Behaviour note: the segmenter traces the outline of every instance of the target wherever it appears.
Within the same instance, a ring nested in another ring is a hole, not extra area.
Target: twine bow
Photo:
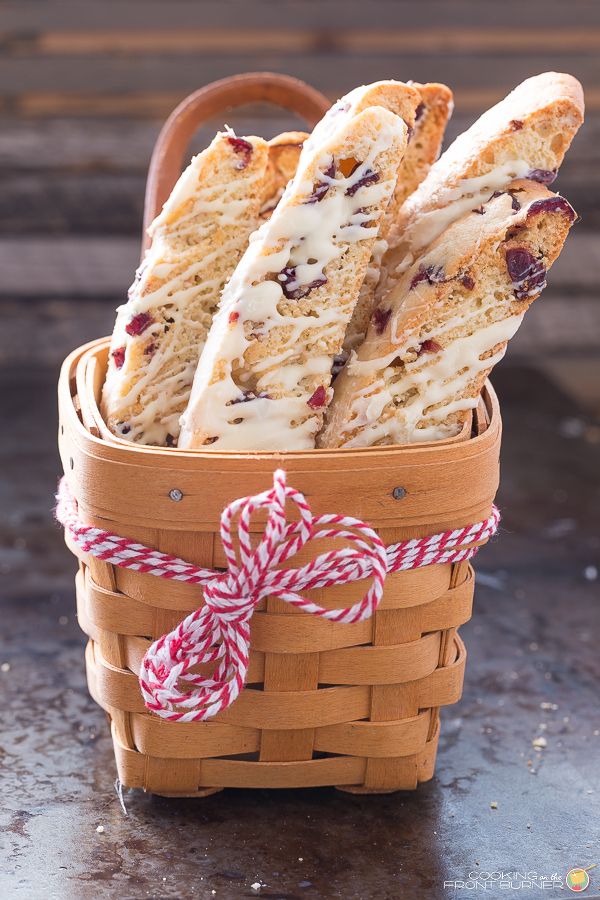
[[[249,665],[250,620],[257,604],[266,596],[278,598],[306,612],[339,623],[353,623],[372,616],[381,600],[386,573],[470,559],[477,552],[478,546],[496,533],[500,516],[495,505],[489,518],[462,528],[404,541],[386,547],[372,528],[356,518],[332,514],[313,516],[304,494],[286,485],[285,471],[276,470],[272,488],[255,496],[238,499],[225,508],[221,516],[220,533],[228,568],[224,571],[205,569],[113,533],[83,523],[65,478],[59,483],[56,516],[82,551],[110,564],[169,579],[204,585],[204,605],[184,619],[175,629],[152,644],[145,655],[138,678],[146,707],[167,720],[189,722],[206,720],[231,705],[243,689]],[[328,610],[306,599],[298,592],[344,584],[370,578],[372,583],[362,599],[349,608]],[[283,566],[311,540],[341,538],[350,545],[323,553],[302,567],[290,568]],[[266,527],[256,547],[252,547],[250,525],[253,514],[262,508],[268,511]],[[287,522],[284,508],[288,500],[296,505],[300,520]],[[193,667],[215,664],[211,675],[194,674]],[[233,521],[237,515],[238,552],[232,538]]]
[[[303,494],[287,485],[285,471],[276,470],[272,489],[255,496],[238,499],[225,508],[221,517],[220,534],[229,569],[221,574],[214,575],[204,583],[204,605],[182,621],[178,627],[154,643],[145,654],[140,673],[140,683],[146,706],[168,720],[191,722],[208,719],[234,702],[244,685],[249,664],[250,620],[257,604],[266,597],[276,597],[306,612],[337,622],[351,623],[370,617],[379,604],[387,571],[386,547],[374,530],[358,519],[337,515],[313,515]],[[357,581],[369,577],[373,580],[363,599],[348,608],[328,610],[304,598],[297,592]],[[342,537],[352,545],[324,553],[305,565],[297,568],[277,568],[292,558],[311,540]],[[254,512],[264,508],[269,512],[262,538],[253,550],[249,525]],[[299,522],[287,522],[285,514],[286,501],[292,501],[298,508]],[[190,670],[198,664],[217,664],[211,676],[192,674]],[[239,559],[232,538],[232,525],[238,514]]]

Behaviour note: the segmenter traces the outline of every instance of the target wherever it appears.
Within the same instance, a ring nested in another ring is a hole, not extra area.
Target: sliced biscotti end
[[[401,164],[392,205],[398,210],[408,196],[413,193],[426,176],[431,166],[439,155],[447,123],[453,111],[453,93],[446,85],[438,83],[429,83],[423,84],[412,82],[411,84],[419,93],[420,101],[415,111],[414,129],[405,155]],[[393,207],[390,203],[389,216]]]
[[[102,397],[102,410],[109,427],[116,435],[139,443],[164,445],[175,442],[179,429],[178,420],[187,402],[195,368],[223,288],[260,220],[261,191],[268,159],[268,144],[260,138],[239,138],[227,133],[218,135],[209,147],[195,158],[183,174],[152,228],[152,244],[129,291],[127,303],[119,308],[111,344],[107,374]]]
[[[351,114],[355,115],[372,106],[379,106],[392,112],[401,117],[409,129],[414,129],[417,111],[422,99],[416,85],[391,79],[372,83],[355,88],[339,101],[337,105],[345,106]]]
[[[308,149],[312,150],[331,138],[344,122],[372,107],[380,107],[394,113],[405,122],[410,136],[415,123],[415,114],[421,99],[415,87],[403,82],[392,80],[387,80],[357,87],[336,102],[314,128],[307,142]]]
[[[457,137],[432,169],[425,188],[429,198],[429,205],[437,205],[436,198],[438,190],[442,189],[444,196],[448,188],[465,179],[477,178],[511,162],[517,163],[517,177],[533,177],[547,184],[551,182],[584,118],[584,100],[582,87],[577,79],[567,74],[548,72],[528,79],[520,84],[500,102],[488,110],[466,131]],[[414,197],[415,204],[422,212],[423,198]]]
[[[308,137],[307,132],[283,132],[268,141],[268,163],[263,185],[263,198],[261,208],[261,217],[263,221],[269,217],[282,195],[287,183],[294,177],[304,142]]]
[[[398,163],[406,146],[407,128],[399,116],[379,107],[370,107],[356,115],[340,114],[338,128],[316,145],[306,142],[297,171],[269,221],[256,233],[225,290],[196,373],[189,405],[182,419],[181,448],[259,450],[292,450],[312,447],[331,393],[329,386],[332,361],[340,349],[347,323],[352,312],[384,211],[394,186]]]
[[[376,307],[366,340],[335,383],[334,399],[327,413],[327,424],[319,438],[319,447],[367,446],[442,439],[458,433],[470,409],[474,407],[485,378],[505,352],[506,344],[519,327],[526,310],[546,285],[546,272],[558,255],[576,216],[566,200],[534,182],[522,179],[449,227],[413,267],[408,270],[387,298],[388,305]]]
[[[388,247],[388,238],[393,231],[401,208],[407,197],[414,192],[427,173],[439,154],[447,122],[453,108],[453,94],[444,84],[433,83],[421,84],[411,82],[410,86],[418,91],[420,100],[416,110],[407,148],[398,170],[397,182],[380,230],[380,239],[376,242],[372,258],[344,340],[344,356],[364,340],[374,302],[375,293],[380,276],[381,261]]]

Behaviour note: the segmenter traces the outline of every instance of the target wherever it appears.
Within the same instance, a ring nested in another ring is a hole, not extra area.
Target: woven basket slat
[[[298,727],[320,727],[327,724],[338,724],[366,718],[370,707],[370,692],[368,684],[348,687],[325,688],[318,691],[293,692],[289,697],[283,696],[286,692],[263,692],[248,688],[233,706],[219,715],[216,721],[254,728],[291,729]],[[103,658],[100,647],[92,641],[88,644],[86,662],[93,675],[94,694],[100,705],[135,712],[146,712],[137,687],[137,679],[133,672],[115,667]],[[439,706],[451,701],[462,682],[465,654],[461,642],[454,645],[452,659],[447,665],[397,687],[416,700],[418,708],[432,706],[431,697],[439,691]],[[379,685],[382,689],[395,686]]]
[[[194,602],[179,609],[165,609],[133,599],[122,593],[107,590],[96,585],[89,573],[84,576],[85,566],[75,582],[85,605],[87,620],[96,626],[123,634],[144,634],[155,639],[174,626],[198,605],[201,594],[196,586]],[[292,620],[281,614],[257,612],[252,620],[252,637],[254,650],[268,649],[275,653],[295,653],[325,651],[365,643],[370,639],[373,625],[362,621],[341,629],[334,624],[322,619],[316,621],[300,615]],[[414,606],[404,606],[395,611],[402,621],[402,633],[405,640],[412,640],[424,632],[462,624],[468,620],[471,607],[473,584],[472,569],[467,565],[464,581],[427,603],[423,602]],[[387,608],[383,602],[382,611]]]
[[[320,653],[311,648],[311,652],[301,653],[286,653],[266,652],[264,658],[264,678],[263,691],[268,692],[283,692],[316,691],[319,683],[319,671]],[[314,728],[309,727],[283,730],[262,730],[259,759],[264,762],[273,761],[287,761],[312,759],[314,748]],[[267,602],[267,617],[271,612],[283,618],[290,617],[297,611],[282,601],[272,597]]]

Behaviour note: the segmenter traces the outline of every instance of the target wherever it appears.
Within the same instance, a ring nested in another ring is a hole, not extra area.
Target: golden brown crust
[[[431,166],[439,156],[446,126],[453,109],[453,93],[446,85],[438,83],[410,83],[419,92],[420,102],[417,108],[413,134],[409,142],[405,156],[400,166],[397,184],[392,204],[398,210],[407,197],[413,193],[426,176]],[[390,212],[394,212],[391,202]]]
[[[372,106],[379,106],[392,112],[402,118],[409,129],[415,128],[415,114],[421,100],[417,87],[411,84],[393,80],[387,80],[356,88],[346,98],[351,104],[352,110],[355,115]]]

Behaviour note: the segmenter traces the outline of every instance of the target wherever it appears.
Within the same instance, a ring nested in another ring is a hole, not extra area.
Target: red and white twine
[[[356,518],[334,514],[314,516],[303,494],[286,484],[285,471],[276,470],[272,488],[260,494],[236,500],[226,507],[221,516],[220,533],[228,567],[225,571],[202,568],[129,539],[82,523],[65,478],[59,483],[56,516],[80,549],[103,561],[143,573],[203,586],[203,605],[187,617],[172,631],[153,643],[144,656],[139,677],[143,699],[149,710],[170,721],[204,721],[231,705],[243,689],[249,665],[250,620],[257,604],[266,597],[276,597],[305,612],[340,623],[352,623],[371,617],[381,600],[386,574],[433,564],[466,561],[478,551],[476,544],[490,538],[497,530],[500,514],[495,506],[489,518],[464,528],[385,546],[373,529]],[[344,584],[369,578],[372,583],[362,599],[349,608],[328,610],[306,599],[298,592]],[[320,554],[314,560],[298,568],[281,567],[311,540],[341,538],[350,546]],[[252,546],[250,523],[255,510],[268,510],[267,524],[257,546]],[[287,500],[298,508],[299,521],[288,522],[284,513]],[[191,670],[198,665],[215,663],[211,676],[194,674]],[[238,552],[232,538],[233,521],[237,515]]]

